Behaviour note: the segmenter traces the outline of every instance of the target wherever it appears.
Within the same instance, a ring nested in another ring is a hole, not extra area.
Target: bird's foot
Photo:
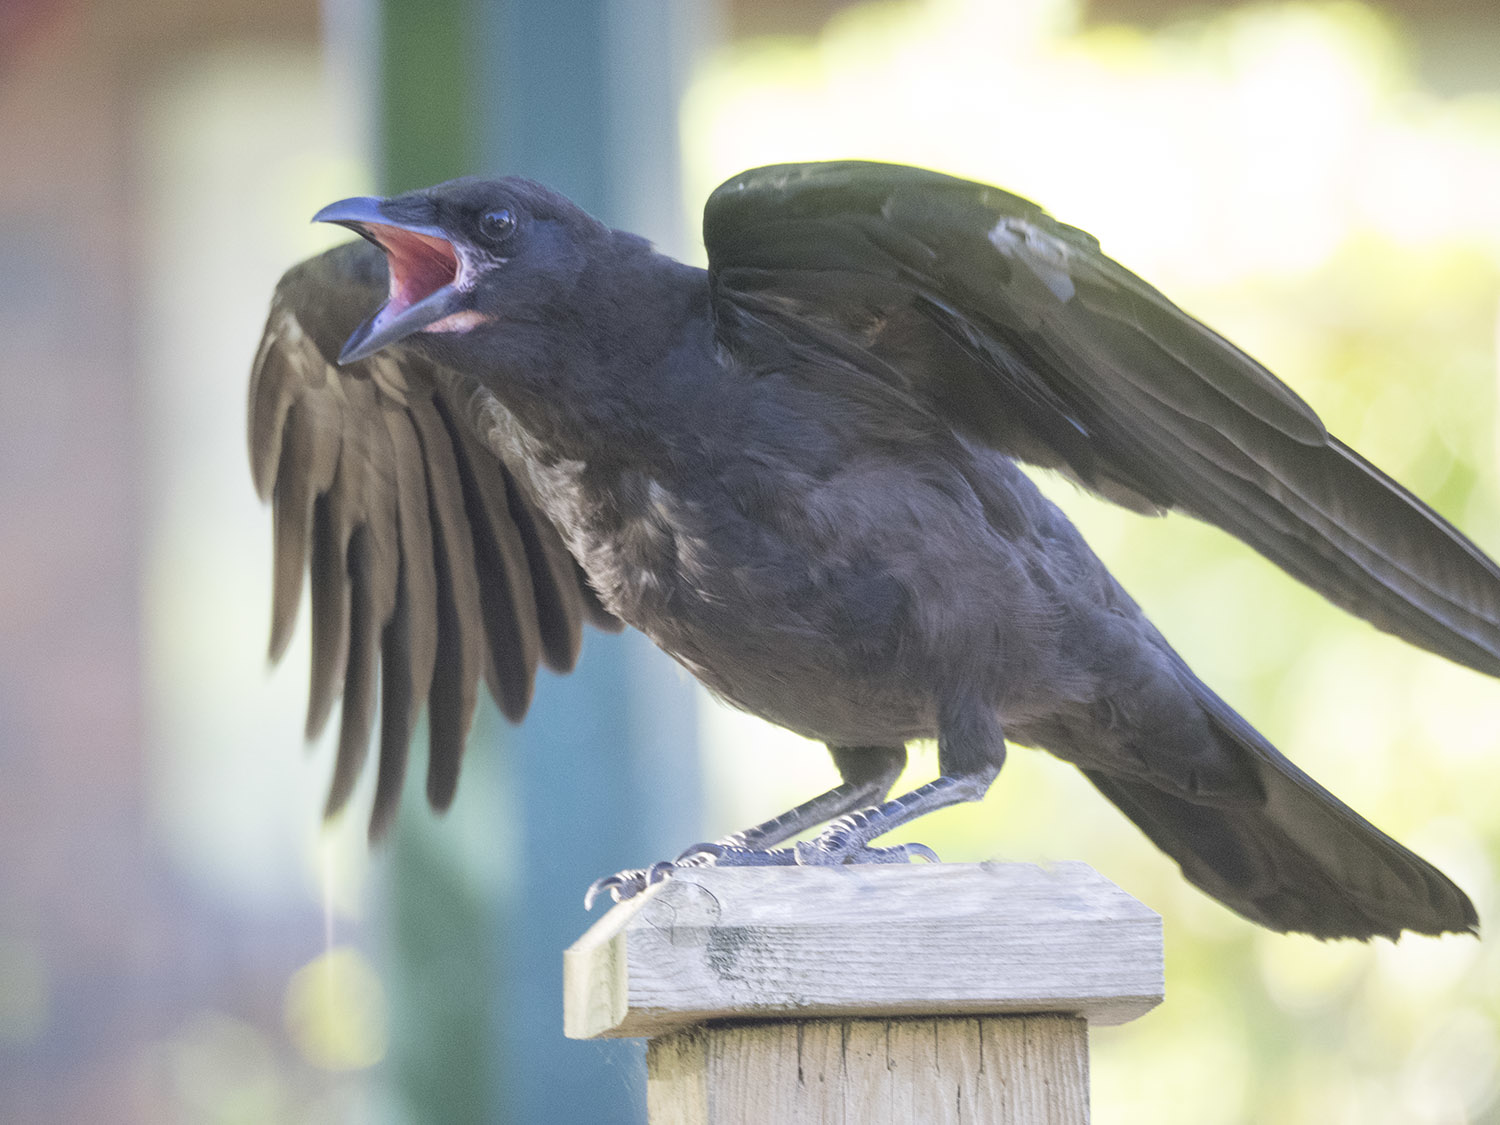
[[[748,846],[735,837],[692,845],[671,861],[662,861],[645,868],[629,869],[596,880],[585,894],[585,910],[590,909],[599,895],[607,892],[615,903],[635,897],[651,886],[668,878],[679,869],[713,866],[726,867],[755,866],[830,866],[846,864],[885,864],[909,862],[918,858],[935,863],[941,860],[932,849],[919,843],[908,843],[885,847],[870,847],[867,842],[868,823],[860,814],[856,813],[832,822],[816,839],[799,842],[790,847],[756,848]]]
[[[585,910],[591,910],[597,896],[607,892],[613,901],[617,903],[636,896],[652,885],[665,879],[677,865],[663,860],[646,868],[628,869],[595,880],[586,891],[584,902]]]
[[[906,863],[918,858],[931,863],[942,862],[934,850],[920,843],[906,843],[883,847],[871,847],[868,840],[882,833],[888,825],[877,827],[877,821],[863,812],[855,812],[834,820],[814,839],[795,843],[796,862],[801,865],[879,864]]]
[[[598,896],[605,892],[617,903],[636,896],[651,886],[664,880],[678,869],[711,866],[791,866],[799,862],[792,848],[754,848],[746,846],[732,837],[725,840],[695,844],[683,851],[675,860],[658,862],[646,868],[625,870],[595,881],[585,894],[585,910],[590,909]]]

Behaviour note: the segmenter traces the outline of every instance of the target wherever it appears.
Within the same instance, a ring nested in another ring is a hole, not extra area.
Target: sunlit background
[[[823,750],[717,706],[639,639],[590,636],[579,674],[542,684],[535,715],[519,733],[482,714],[453,813],[435,822],[409,792],[393,844],[369,854],[359,813],[319,826],[331,748],[302,749],[306,638],[268,673],[269,517],[255,502],[242,447],[245,375],[275,277],[333,237],[305,220],[328,200],[476,171],[526,171],[694,262],[701,202],[720,180],[752,164],[851,156],[912,162],[996,183],[1037,200],[1279,372],[1343,437],[1500,554],[1500,439],[1494,419],[1500,301],[1500,14],[1489,0],[1194,5],[1168,0],[918,0],[878,3],[729,0],[284,0],[195,5],[178,0],[0,1],[0,863],[0,1122],[642,1122],[640,1048],[561,1039],[559,952],[589,924],[580,897],[591,877],[763,819],[833,782]],[[1500,1121],[1500,944],[1490,938],[1327,944],[1261,932],[1202,896],[1069,766],[1018,750],[985,803],[924,818],[914,834],[951,859],[1085,860],[1165,916],[1168,1002],[1138,1023],[1092,1035],[1095,1122],[1449,1123]],[[1047,482],[1102,556],[1201,675],[1312,774],[1465,886],[1493,931],[1500,916],[1500,684],[1411,649],[1330,608],[1224,535],[1178,518],[1141,520]],[[913,779],[936,768],[931,750],[914,755]]]

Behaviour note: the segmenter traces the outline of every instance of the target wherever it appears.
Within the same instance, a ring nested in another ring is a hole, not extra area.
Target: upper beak
[[[386,251],[390,276],[390,291],[386,303],[350,336],[337,358],[340,365],[357,361],[462,309],[464,295],[455,285],[460,264],[451,240],[440,227],[391,220],[384,212],[385,201],[374,197],[354,197],[327,205],[314,216],[312,221],[337,223],[354,231]]]

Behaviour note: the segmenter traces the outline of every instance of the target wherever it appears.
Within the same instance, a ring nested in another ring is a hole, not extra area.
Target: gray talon
[[[611,890],[612,897],[618,902],[618,898],[614,893],[614,889],[620,885],[621,881],[620,874],[600,878],[594,881],[586,891],[584,902],[585,910],[591,910],[594,902],[600,893],[607,889]]]

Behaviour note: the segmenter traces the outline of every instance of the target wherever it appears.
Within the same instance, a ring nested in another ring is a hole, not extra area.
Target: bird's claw
[[[615,902],[620,901],[619,889],[626,881],[625,877],[633,873],[622,872],[617,874],[596,879],[587,889],[584,900],[585,911],[591,910],[594,902],[599,895],[607,890]]]
[[[596,880],[587,890],[584,904],[586,910],[590,910],[594,902],[601,893],[607,891],[615,903],[634,897],[649,887],[666,879],[678,864],[668,861],[659,861],[644,869],[629,869]]]

